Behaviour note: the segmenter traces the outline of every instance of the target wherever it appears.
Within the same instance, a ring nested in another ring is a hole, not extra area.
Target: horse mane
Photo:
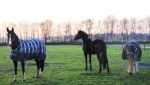
[[[88,34],[83,31],[79,30],[78,33],[81,34],[84,38],[88,38]]]
[[[13,33],[18,40],[19,40],[19,38],[15,32],[13,32]]]

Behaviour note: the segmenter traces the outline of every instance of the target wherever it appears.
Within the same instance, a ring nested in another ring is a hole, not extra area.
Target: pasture
[[[110,73],[108,74],[106,70],[103,70],[102,73],[98,73],[98,71],[99,67],[98,62],[96,55],[92,55],[92,64],[93,68],[92,71],[84,71],[85,69],[85,60],[83,56],[82,47],[81,45],[48,45],[46,46],[47,50],[47,55],[45,67],[44,71],[42,75],[42,79],[38,80],[36,77],[37,69],[34,60],[30,60],[26,62],[26,67],[25,65],[27,79],[26,81],[22,81],[22,74],[20,62],[18,65],[18,75],[17,82],[13,82],[14,70],[13,66],[13,62],[11,61],[9,56],[10,52],[10,48],[7,46],[0,46],[0,85],[8,85],[12,84],[17,85],[149,85],[150,83],[150,68],[145,68],[143,67],[139,68],[140,73],[139,73],[134,76],[129,76],[127,72],[127,61],[123,61],[121,57],[122,50],[122,46],[108,46],[107,52],[109,63],[110,69]],[[141,64],[143,62],[150,62],[150,50],[149,48],[144,51],[143,52]]]

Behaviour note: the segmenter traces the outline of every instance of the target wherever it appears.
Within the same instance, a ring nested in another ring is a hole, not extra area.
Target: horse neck
[[[86,38],[82,38],[84,44],[86,45],[88,43],[90,43],[88,42],[92,40],[88,38],[88,37]]]
[[[16,34],[16,39],[13,43],[11,48],[13,49],[11,50],[15,50],[18,46],[20,44],[18,36]]]

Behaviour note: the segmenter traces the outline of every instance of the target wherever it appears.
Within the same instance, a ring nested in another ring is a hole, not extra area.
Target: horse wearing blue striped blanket
[[[126,43],[126,44],[123,49],[122,55],[122,59],[124,60],[128,60],[128,71],[129,75],[136,74],[134,73],[138,71],[138,61],[140,61],[141,60],[142,52],[140,45],[136,42],[130,42]]]
[[[37,74],[37,78],[41,78],[42,72],[44,69],[44,65],[46,57],[46,48],[44,43],[40,40],[32,39],[34,40],[19,40],[18,36],[15,33],[13,27],[12,30],[9,30],[7,27],[7,29],[8,35],[7,33],[8,39],[8,44],[11,48],[11,52],[10,57],[13,61],[15,70],[14,81],[18,80],[17,79],[17,67],[18,61],[20,61],[22,66],[23,78],[23,80],[26,80],[25,67],[25,61],[28,60],[35,59],[37,66],[37,70],[38,70]]]

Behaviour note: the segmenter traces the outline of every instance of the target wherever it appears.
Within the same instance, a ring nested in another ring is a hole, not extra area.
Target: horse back
[[[44,53],[46,50],[45,45],[42,41],[33,39],[34,40],[22,40],[20,41],[20,45],[17,47],[19,52],[24,53],[35,53],[39,52]]]
[[[122,55],[122,59],[125,59],[123,60],[127,59],[127,53],[126,49],[128,49],[129,52],[135,53],[138,61],[140,61],[141,60],[142,52],[141,48],[139,44],[135,42],[130,42],[126,43],[126,44],[123,49]]]
[[[93,47],[96,49],[94,50],[106,51],[106,43],[102,40],[97,40],[99,39],[93,41]]]
[[[97,54],[95,53],[102,51],[100,52],[105,51],[106,53],[106,45],[104,41],[102,40],[97,40],[99,39],[93,41],[89,40],[87,41],[86,44],[83,45],[83,51],[85,51],[92,54]]]
[[[20,40],[20,43],[16,49],[11,52],[11,59],[19,61],[29,60],[34,59],[40,59],[45,60],[46,58],[46,49],[45,45],[42,41],[38,40]]]

